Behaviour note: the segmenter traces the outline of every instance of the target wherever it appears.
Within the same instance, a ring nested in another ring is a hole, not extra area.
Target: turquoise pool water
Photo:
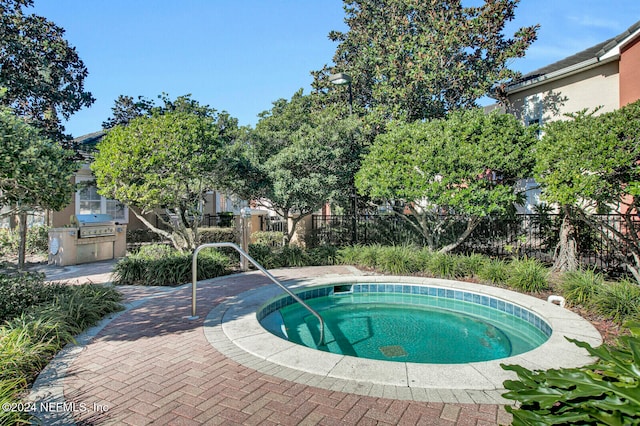
[[[297,303],[284,303],[278,309],[268,313],[261,319],[262,325],[271,332],[292,342],[323,351],[339,354],[371,359],[404,362],[452,364],[485,361],[513,356],[533,349],[546,341],[550,332],[546,333],[525,315],[516,316],[512,313],[490,307],[495,303],[489,302],[485,305],[463,300],[464,295],[457,299],[420,294],[414,289],[410,289],[409,293],[320,291],[317,297],[305,297],[305,301],[322,316],[325,322],[325,344],[318,347],[319,325],[317,319]]]

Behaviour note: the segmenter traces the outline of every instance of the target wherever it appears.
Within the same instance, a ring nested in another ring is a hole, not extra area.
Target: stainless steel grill
[[[110,215],[106,214],[80,214],[75,217],[75,221],[78,225],[78,238],[89,238],[109,236],[114,236],[116,233],[116,228],[115,223]]]
[[[61,266],[100,261],[122,257],[126,255],[126,224],[117,224],[109,214],[82,214],[71,217],[71,227],[54,228],[49,230],[49,263]]]

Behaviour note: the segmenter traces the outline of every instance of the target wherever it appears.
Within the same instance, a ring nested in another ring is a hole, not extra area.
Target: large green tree
[[[0,85],[7,89],[6,95],[0,99],[0,103],[11,107],[18,115],[27,117],[51,139],[61,142],[69,142],[70,138],[65,134],[61,119],[67,119],[74,113],[84,107],[90,106],[94,100],[91,94],[84,89],[84,81],[88,73],[75,48],[71,46],[64,37],[64,29],[43,17],[25,13],[24,9],[33,5],[33,0],[0,0]]]
[[[541,185],[543,198],[547,201],[558,205],[563,215],[563,225],[561,229],[560,249],[556,264],[557,269],[574,269],[578,266],[575,252],[574,227],[582,225],[588,227],[601,236],[615,252],[617,257],[640,283],[640,227],[638,199],[640,195],[640,100],[618,110],[597,116],[586,111],[571,115],[569,120],[552,122],[545,126],[545,134],[536,148],[536,179]],[[612,213],[620,215],[624,222],[617,225],[597,213]]]
[[[60,209],[70,202],[75,187],[71,184],[71,177],[77,168],[75,163],[71,160],[73,153],[64,149],[58,144],[43,136],[39,130],[30,125],[8,108],[0,106],[0,208],[10,208],[4,213],[8,215],[17,214],[20,218],[20,247],[18,255],[19,267],[24,267],[24,259],[27,223],[27,212],[47,209]]]
[[[518,179],[530,176],[533,165],[532,148],[536,141],[534,127],[524,127],[513,115],[496,113],[485,114],[480,108],[449,113],[447,118],[392,125],[387,133],[378,136],[356,176],[358,190],[372,198],[402,206],[395,212],[408,221],[424,238],[430,248],[446,252],[454,249],[470,235],[484,216],[505,214],[513,210],[513,205],[520,199],[513,189]],[[465,225],[462,229],[455,229],[461,218]]]
[[[132,212],[153,231],[171,240],[176,248],[192,251],[200,242],[198,228],[202,219],[202,205],[205,192],[216,188],[217,177],[221,155],[235,121],[225,113],[218,114],[215,110],[199,104],[188,97],[178,97],[175,102],[181,106],[170,110],[165,109],[157,111],[151,116],[142,116],[129,121],[127,125],[120,125],[112,128],[98,145],[98,151],[91,166],[96,177],[97,185],[101,194],[118,200],[130,206]],[[172,232],[158,228],[144,218],[144,214],[153,212]]]
[[[290,240],[299,221],[322,207],[326,202],[333,201],[345,204],[353,190],[353,177],[359,165],[359,157],[362,147],[359,123],[354,118],[344,118],[334,109],[329,107],[318,109],[312,95],[304,95],[300,89],[290,100],[282,99],[274,102],[272,109],[262,113],[255,129],[246,132],[246,138],[238,143],[226,164],[228,175],[226,186],[243,197],[256,200],[264,206],[272,208],[285,220],[292,219],[292,226],[287,228],[286,237]]]
[[[328,35],[331,40],[339,43],[333,59],[334,64],[314,73],[314,88],[331,95],[325,100],[336,103],[336,97],[345,96],[339,91],[329,89],[328,74],[346,71],[352,78],[355,113],[370,112],[375,127],[379,129],[389,120],[401,119],[409,121],[443,116],[449,110],[474,106],[477,99],[517,75],[507,67],[512,58],[522,57],[530,45],[536,38],[537,26],[521,28],[512,37],[504,34],[505,24],[513,19],[518,0],[490,0],[477,7],[464,7],[461,0],[345,0],[346,23],[349,28],[347,32],[333,31]]]

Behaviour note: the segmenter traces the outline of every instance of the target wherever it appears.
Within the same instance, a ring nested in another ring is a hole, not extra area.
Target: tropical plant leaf
[[[639,363],[640,345],[637,324],[632,323],[632,336],[621,337],[618,347],[603,345],[595,349],[587,343],[571,339],[567,339],[599,359],[595,363],[582,367],[574,368],[554,369],[546,371],[532,371],[520,366],[502,365],[503,369],[517,372],[519,381],[509,380],[504,382],[504,387],[510,391],[502,396],[521,402],[519,408],[507,406],[507,411],[513,414],[513,425],[595,424],[614,425],[627,425],[640,424],[640,367]]]

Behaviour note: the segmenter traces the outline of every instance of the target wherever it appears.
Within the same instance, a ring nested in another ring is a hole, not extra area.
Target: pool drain
[[[402,346],[398,345],[388,345],[390,346],[385,346],[379,347],[379,349],[385,357],[392,358],[407,356],[408,355],[407,353]]]

